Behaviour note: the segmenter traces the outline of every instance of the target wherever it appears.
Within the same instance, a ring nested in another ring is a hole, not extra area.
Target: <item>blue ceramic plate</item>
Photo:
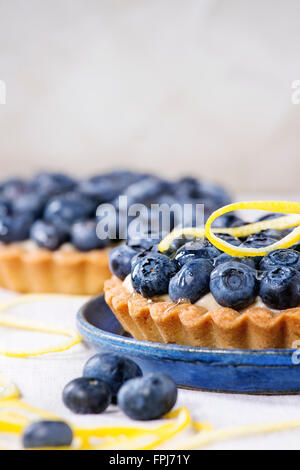
[[[110,309],[105,302],[103,296],[99,296],[90,301],[82,307],[78,314],[77,321],[78,329],[84,340],[99,351],[114,352],[128,356],[138,363],[144,371],[161,371],[170,374],[179,386],[190,388],[222,392],[256,393],[265,394],[283,394],[300,393],[300,364],[298,365],[300,353],[290,350],[242,350],[234,349],[228,350],[190,347],[173,344],[164,344],[141,341],[128,337]]]

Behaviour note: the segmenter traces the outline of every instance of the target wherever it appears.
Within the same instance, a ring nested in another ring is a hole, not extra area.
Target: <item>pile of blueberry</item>
[[[76,378],[66,385],[63,391],[63,403],[73,412],[79,414],[98,414],[104,412],[111,403],[117,404],[128,417],[135,420],[151,420],[160,418],[171,410],[177,401],[177,387],[172,378],[163,373],[150,373],[143,376],[142,371],[136,363],[127,357],[109,353],[99,353],[89,359],[83,368],[83,377]],[[73,439],[73,432],[69,425],[62,421],[41,421],[30,424],[23,432],[23,447],[28,448],[70,446]]]
[[[136,245],[132,246],[129,239],[128,244],[112,249],[110,256],[110,270],[123,281],[130,273],[134,290],[146,298],[157,297],[168,293],[173,302],[184,301],[195,303],[204,295],[210,292],[218,303],[222,306],[239,310],[246,308],[252,304],[259,295],[265,305],[273,309],[285,309],[300,306],[300,245],[296,244],[292,249],[282,249],[274,251],[264,257],[244,258],[235,258],[220,251],[205,239],[196,239],[188,240],[183,238],[173,241],[167,252],[159,253],[156,241],[151,247],[142,239]],[[287,234],[286,230],[281,231],[272,229],[263,231],[250,236],[246,239],[239,239],[226,234],[218,235],[232,245],[257,248],[267,246],[274,243]],[[279,215],[271,214],[266,217],[274,218]],[[231,224],[236,225],[237,221],[233,219]]]
[[[119,226],[113,237],[108,236],[106,240],[100,239],[96,236],[96,226],[100,216],[96,216],[96,208],[103,203],[110,203],[119,213],[118,223],[129,224],[127,213],[123,214],[119,206],[119,195],[127,196],[128,205],[136,203],[141,203],[147,206],[153,203],[179,204],[190,203],[204,203],[207,215],[219,207],[231,201],[228,194],[218,186],[205,183],[192,178],[184,178],[177,181],[171,182],[152,175],[123,170],[119,170],[91,177],[90,179],[78,180],[61,173],[41,173],[35,176],[32,180],[12,179],[0,183],[0,242],[7,243],[21,241],[29,238],[33,240],[41,247],[50,250],[55,250],[66,241],[70,241],[78,250],[85,251],[102,248],[110,243],[110,239],[119,237]]]

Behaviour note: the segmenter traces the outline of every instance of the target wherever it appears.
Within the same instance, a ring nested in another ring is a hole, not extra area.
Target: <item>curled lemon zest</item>
[[[62,450],[107,450],[111,449],[126,450],[149,450],[163,447],[168,449],[168,441],[173,438],[180,437],[181,433],[190,427],[198,431],[190,437],[185,438],[179,441],[172,441],[172,449],[188,450],[204,448],[210,445],[227,439],[240,438],[248,436],[296,429],[300,428],[300,419],[281,422],[266,423],[242,426],[235,426],[216,430],[208,423],[193,422],[189,410],[183,407],[166,414],[164,418],[167,422],[156,427],[128,427],[121,425],[93,428],[83,428],[72,426],[74,434],[74,440],[70,447],[58,448]],[[21,435],[24,429],[32,420],[28,415],[34,415],[36,419],[60,419],[52,413],[37,408],[19,399],[5,400],[0,400],[0,433]],[[92,443],[98,439],[101,443]]]
[[[181,229],[176,229],[164,238],[159,245],[159,250],[162,252],[167,251],[172,241],[183,236],[191,236],[198,238],[207,237],[210,242],[219,249],[232,256],[238,257],[249,256],[263,256],[273,250],[281,248],[287,248],[295,244],[300,238],[300,203],[283,201],[252,201],[248,202],[239,202],[222,207],[213,213],[206,222],[205,228],[189,227]],[[287,213],[293,215],[287,215],[274,219],[257,222],[238,227],[222,228],[212,228],[211,225],[220,216],[232,211],[245,209],[256,209],[270,211],[277,213]],[[296,227],[291,233],[276,243],[260,249],[254,248],[236,247],[218,237],[217,234],[225,233],[237,237],[245,237],[263,230],[272,229],[276,229],[281,230]]]
[[[239,257],[246,256],[250,257],[259,256],[264,256],[271,251],[282,248],[287,248],[293,245],[300,240],[300,216],[298,216],[298,224],[297,219],[293,214],[294,223],[297,225],[292,232],[280,240],[268,246],[261,248],[257,248],[235,247],[218,237],[212,232],[211,225],[220,216],[232,211],[250,209],[256,209],[270,211],[277,213],[300,214],[300,203],[285,201],[249,201],[245,202],[234,203],[223,207],[214,212],[207,221],[205,227],[205,235],[212,244],[222,251],[230,255]],[[276,225],[276,219],[274,219],[270,228],[286,228],[290,227],[289,221],[283,225],[280,221]]]
[[[76,329],[49,325],[42,323],[23,319],[10,315],[2,314],[14,306],[43,299],[52,299],[58,296],[38,295],[24,295],[13,299],[3,305],[0,305],[0,326],[44,333],[52,335],[65,336],[66,340],[59,346],[55,345],[34,349],[23,349],[19,348],[15,349],[9,349],[0,345],[0,354],[5,356],[23,358],[65,351],[78,344],[82,341],[80,336]],[[71,298],[68,296],[64,296],[62,297]]]
[[[80,450],[100,450],[117,448],[118,449],[153,449],[175,436],[193,423],[188,409],[183,407],[169,413],[165,416],[166,422],[157,427],[128,427],[121,425],[93,428],[80,428],[75,426],[71,426],[74,433],[74,443],[67,449],[72,450],[75,446]],[[33,420],[29,416],[34,416],[34,420],[41,419],[60,419],[52,413],[36,408],[21,400],[15,399],[10,400],[0,400],[0,432],[20,435],[25,427]],[[93,444],[94,439],[101,439],[101,443]]]

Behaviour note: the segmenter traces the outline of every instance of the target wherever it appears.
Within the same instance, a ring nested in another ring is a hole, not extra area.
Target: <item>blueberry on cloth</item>
[[[38,220],[31,225],[30,234],[30,238],[39,246],[46,249],[51,250],[55,250],[59,248],[62,244],[68,240],[68,235],[65,231],[50,223],[42,220]]]
[[[125,245],[120,245],[110,250],[109,257],[109,265],[111,272],[119,278],[119,279],[124,280],[131,271],[131,264],[133,257],[137,255],[137,251],[129,246]]]
[[[171,377],[163,373],[151,373],[143,377],[130,380],[123,385],[118,394],[117,400],[119,406],[126,415],[135,420],[151,420],[160,418],[171,410],[176,403],[177,395],[177,388],[175,383]]]
[[[72,430],[68,424],[62,421],[45,421],[47,420],[30,423],[25,429],[22,438],[23,448],[40,448],[55,447],[70,446],[72,442],[73,438],[73,434]]]
[[[69,382],[65,387],[63,391],[63,401],[66,407],[75,413],[80,414],[98,414],[103,412],[108,407],[111,402],[111,393],[109,385],[102,380],[95,378],[80,377]]]
[[[109,239],[103,239],[98,238],[96,230],[97,228],[97,220],[85,220],[83,221],[79,221],[74,224],[71,229],[71,243],[80,251],[88,251],[97,249],[101,249],[108,245],[110,241]]]
[[[263,271],[267,270],[271,270],[279,266],[285,266],[292,267],[299,271],[300,269],[300,254],[298,251],[290,249],[278,249],[280,250],[275,250],[269,253],[264,257],[262,259],[259,265],[259,269]]]
[[[256,276],[256,271],[248,266],[239,262],[227,262],[216,267],[211,274],[210,287],[211,292],[216,301],[222,306],[239,310],[246,308],[253,303],[257,295],[258,288],[258,284]]]
[[[174,259],[180,267],[186,263],[194,259],[199,259],[199,258],[212,260],[220,255],[222,253],[217,248],[211,245],[205,247],[202,241],[192,241],[187,243],[180,248],[175,255]]]
[[[210,275],[213,269],[213,265],[211,261],[206,259],[194,259],[185,264],[175,276],[170,280],[169,289],[169,294],[172,301],[176,302],[181,299],[186,299],[193,303],[194,303],[201,297],[209,291]]]
[[[131,273],[133,286],[135,290],[143,296],[148,298],[150,297],[159,296],[167,293],[170,279],[176,274],[177,270],[176,263],[164,255],[157,253],[151,253],[143,257],[141,261],[132,265]]]
[[[29,236],[29,233],[32,222],[32,218],[26,215],[19,215],[15,216],[8,216],[0,217],[0,241],[4,243],[8,243],[26,240]]]
[[[106,382],[110,387],[113,399],[114,401],[117,394],[122,385],[129,380],[135,378],[142,376],[142,372],[139,366],[129,358],[115,354],[107,353],[99,353],[90,358],[86,363],[83,370],[84,377],[95,377]]]
[[[260,282],[259,294],[263,302],[269,307],[275,309],[285,309],[298,307],[300,303],[300,273],[292,267],[280,266],[269,271],[265,271]]]
[[[232,261],[241,263],[247,265],[252,268],[255,269],[256,265],[252,258],[248,257],[233,257],[228,254],[224,253],[221,254],[221,255],[214,259],[214,266],[216,267],[220,265],[228,262],[232,262]]]

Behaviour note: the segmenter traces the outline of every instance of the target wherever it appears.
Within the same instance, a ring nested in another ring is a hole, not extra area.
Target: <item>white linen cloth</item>
[[[25,401],[35,406],[51,411],[72,423],[93,427],[99,425],[112,425],[122,422],[130,425],[134,423],[113,405],[103,414],[96,416],[77,416],[68,411],[64,406],[61,399],[63,387],[71,380],[81,375],[84,362],[95,352],[83,343],[65,352],[26,359],[19,359],[0,356],[0,371],[9,375],[19,388]],[[179,390],[177,406],[187,406],[191,412],[194,419],[203,422],[209,422],[217,429],[235,425],[254,424],[287,420],[300,418],[300,396],[255,396],[235,394],[225,394],[199,391]],[[17,306],[7,313],[47,323],[65,326],[74,326],[76,313],[83,301],[77,298],[65,299],[55,298]],[[223,441],[207,447],[213,449],[299,449],[300,430],[295,430],[271,434]],[[59,337],[5,328],[0,327],[0,342],[11,348],[53,344],[63,340]],[[3,291],[0,295],[0,299],[6,299],[9,294]]]

